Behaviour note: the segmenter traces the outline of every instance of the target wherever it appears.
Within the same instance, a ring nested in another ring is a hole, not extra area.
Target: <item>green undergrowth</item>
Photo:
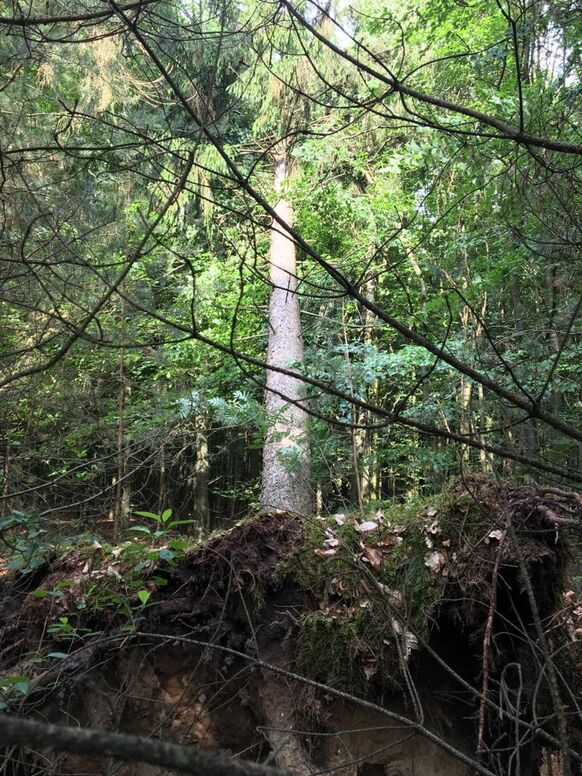
[[[58,651],[66,652],[100,631],[105,633],[113,624],[130,628],[145,616],[156,602],[172,595],[176,580],[184,568],[207,547],[228,539],[229,529],[215,531],[203,538],[197,533],[183,533],[184,525],[193,521],[171,521],[171,510],[158,515],[151,513],[138,513],[143,523],[131,525],[120,542],[113,542],[97,535],[86,534],[70,537],[43,535],[42,547],[36,542],[31,549],[24,540],[13,544],[14,550],[9,560],[15,583],[33,574],[37,574],[38,582],[26,597],[25,608],[36,621],[46,621],[46,631],[58,645]],[[241,532],[257,518],[239,522],[233,530]]]
[[[81,648],[100,641],[112,632],[130,634],[144,625],[155,610],[156,604],[171,596],[184,569],[209,544],[228,535],[228,530],[216,531],[203,539],[199,536],[178,533],[173,525],[149,527],[144,525],[134,527],[140,530],[127,531],[124,539],[115,543],[96,535],[85,534],[72,537],[46,536],[43,543],[43,554],[31,563],[31,553],[22,543],[14,546],[11,581],[17,586],[27,580],[35,580],[35,585],[25,593],[15,614],[26,636],[21,639],[17,664],[19,671],[16,675],[10,660],[6,675],[0,674],[0,710],[28,699],[32,678],[70,658]],[[19,562],[18,554],[27,562]]]
[[[169,539],[160,547],[142,540],[122,542],[116,545],[98,542],[82,543],[64,555],[61,562],[31,594],[34,599],[46,599],[48,633],[63,646],[74,647],[76,643],[96,634],[101,628],[104,632],[112,621],[126,620],[128,626],[141,615],[153,596],[167,585],[167,569],[182,558],[188,547],[185,539]]]
[[[155,521],[153,525],[136,525],[131,527],[122,541],[114,543],[97,536],[84,535],[54,542],[47,542],[43,561],[33,565],[33,569],[46,567],[47,571],[41,584],[31,592],[30,597],[36,599],[46,599],[48,609],[55,615],[49,625],[49,632],[71,642],[92,630],[84,625],[96,623],[101,615],[105,625],[114,616],[122,616],[132,620],[145,609],[153,595],[166,586],[172,573],[172,568],[182,563],[188,555],[200,546],[201,538],[177,533],[175,529],[178,524],[169,522],[170,511],[166,520],[151,513],[141,513]]]

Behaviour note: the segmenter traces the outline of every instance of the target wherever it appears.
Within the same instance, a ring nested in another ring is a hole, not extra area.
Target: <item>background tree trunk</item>
[[[126,526],[130,509],[130,487],[127,478],[127,460],[128,452],[125,437],[125,416],[127,393],[127,383],[125,369],[125,301],[122,297],[120,316],[120,341],[118,375],[118,417],[117,440],[117,468],[115,498],[113,513],[113,536],[116,541]]]
[[[194,515],[206,531],[211,531],[213,527],[210,514],[208,488],[210,463],[207,430],[208,420],[206,414],[197,414],[195,421],[195,444],[196,460],[194,466]]]

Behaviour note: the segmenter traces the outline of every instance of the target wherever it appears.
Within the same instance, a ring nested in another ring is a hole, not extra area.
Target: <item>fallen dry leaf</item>
[[[407,661],[409,657],[413,650],[418,649],[418,640],[416,636],[410,631],[406,630],[404,636],[404,657]]]
[[[391,589],[379,581],[377,584],[378,589],[384,594],[391,599],[391,602],[397,606],[401,604],[403,600],[402,594],[397,590]]]
[[[394,634],[397,636],[403,636],[402,640],[404,649],[404,660],[407,661],[412,651],[418,648],[418,640],[416,636],[404,626],[402,624],[399,620],[393,618],[391,622]],[[390,642],[388,640],[384,640],[384,644],[391,646]]]
[[[438,573],[445,564],[445,556],[440,551],[436,550],[432,550],[425,554],[424,562],[427,567],[434,573]]]
[[[375,568],[380,567],[382,559],[382,555],[381,551],[376,548],[365,547],[363,552],[364,556],[364,560],[367,559],[371,565]]]
[[[365,676],[366,680],[370,680],[375,674],[377,670],[377,663],[372,663],[368,664],[364,663],[363,665],[363,669]]]
[[[400,536],[389,536],[379,541],[377,546],[382,548],[389,549],[395,546],[400,546],[403,542],[403,538]]]
[[[366,521],[362,523],[355,525],[355,529],[360,533],[365,533],[374,531],[378,529],[378,523],[374,521]]]
[[[332,548],[326,549],[321,549],[317,548],[319,549],[314,550],[314,554],[319,557],[330,557],[336,554],[337,550]]]

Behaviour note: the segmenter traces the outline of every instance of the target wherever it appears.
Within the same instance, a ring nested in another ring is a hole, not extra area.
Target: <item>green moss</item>
[[[491,524],[492,511],[490,505],[480,502],[479,497],[469,493],[460,494],[445,490],[440,498],[441,508],[441,523],[444,533],[452,537],[459,549],[465,549],[481,539],[495,526]]]
[[[383,674],[386,678],[398,670],[398,651],[395,639],[401,637],[405,628],[423,637],[428,635],[432,615],[441,600],[446,579],[440,570],[435,572],[425,563],[431,548],[450,556],[453,543],[449,531],[443,527],[450,519],[445,514],[445,499],[431,498],[402,504],[383,504],[377,531],[359,532],[356,527],[366,520],[374,520],[375,516],[347,516],[341,526],[334,517],[310,519],[307,523],[303,542],[292,555],[282,560],[278,570],[281,577],[291,579],[303,589],[311,593],[316,610],[305,615],[299,641],[299,663],[312,675],[327,681],[335,681],[352,689],[361,682],[367,665],[369,675]],[[394,631],[394,621],[401,631],[398,637]]]
[[[279,578],[293,581],[305,590],[319,592],[329,576],[339,572],[347,581],[351,576],[356,577],[353,560],[354,554],[358,549],[359,536],[352,521],[340,526],[331,518],[324,519],[308,518],[305,527],[304,541],[295,552],[282,559],[278,564],[277,571]],[[331,557],[323,557],[318,553],[323,549],[328,530],[332,530],[339,543],[337,553]]]
[[[321,612],[314,612],[303,617],[302,630],[299,638],[297,662],[299,671],[317,680],[327,683],[340,683],[351,687],[362,684],[363,675],[361,666],[356,659],[358,649],[359,629],[357,620]]]

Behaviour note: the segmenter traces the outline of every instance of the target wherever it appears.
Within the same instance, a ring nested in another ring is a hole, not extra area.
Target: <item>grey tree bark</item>
[[[262,511],[283,510],[305,516],[313,511],[313,498],[310,482],[310,458],[307,431],[307,414],[303,408],[305,401],[305,386],[300,380],[289,375],[267,370],[265,405],[269,423],[263,450],[263,462],[261,504]],[[304,353],[297,288],[295,243],[278,223],[273,220],[271,228],[271,241],[269,258],[271,289],[269,309],[269,329],[267,363],[272,366],[295,370],[303,363]],[[283,194],[288,175],[288,161],[285,153],[277,159],[275,173],[275,190],[281,197],[274,210],[289,226],[293,225],[292,203]]]
[[[206,531],[211,531],[213,527],[211,520],[209,504],[209,495],[208,491],[210,462],[207,430],[208,418],[206,413],[197,413],[195,420],[195,430],[194,439],[196,455],[196,460],[194,466],[194,511],[197,519]]]

